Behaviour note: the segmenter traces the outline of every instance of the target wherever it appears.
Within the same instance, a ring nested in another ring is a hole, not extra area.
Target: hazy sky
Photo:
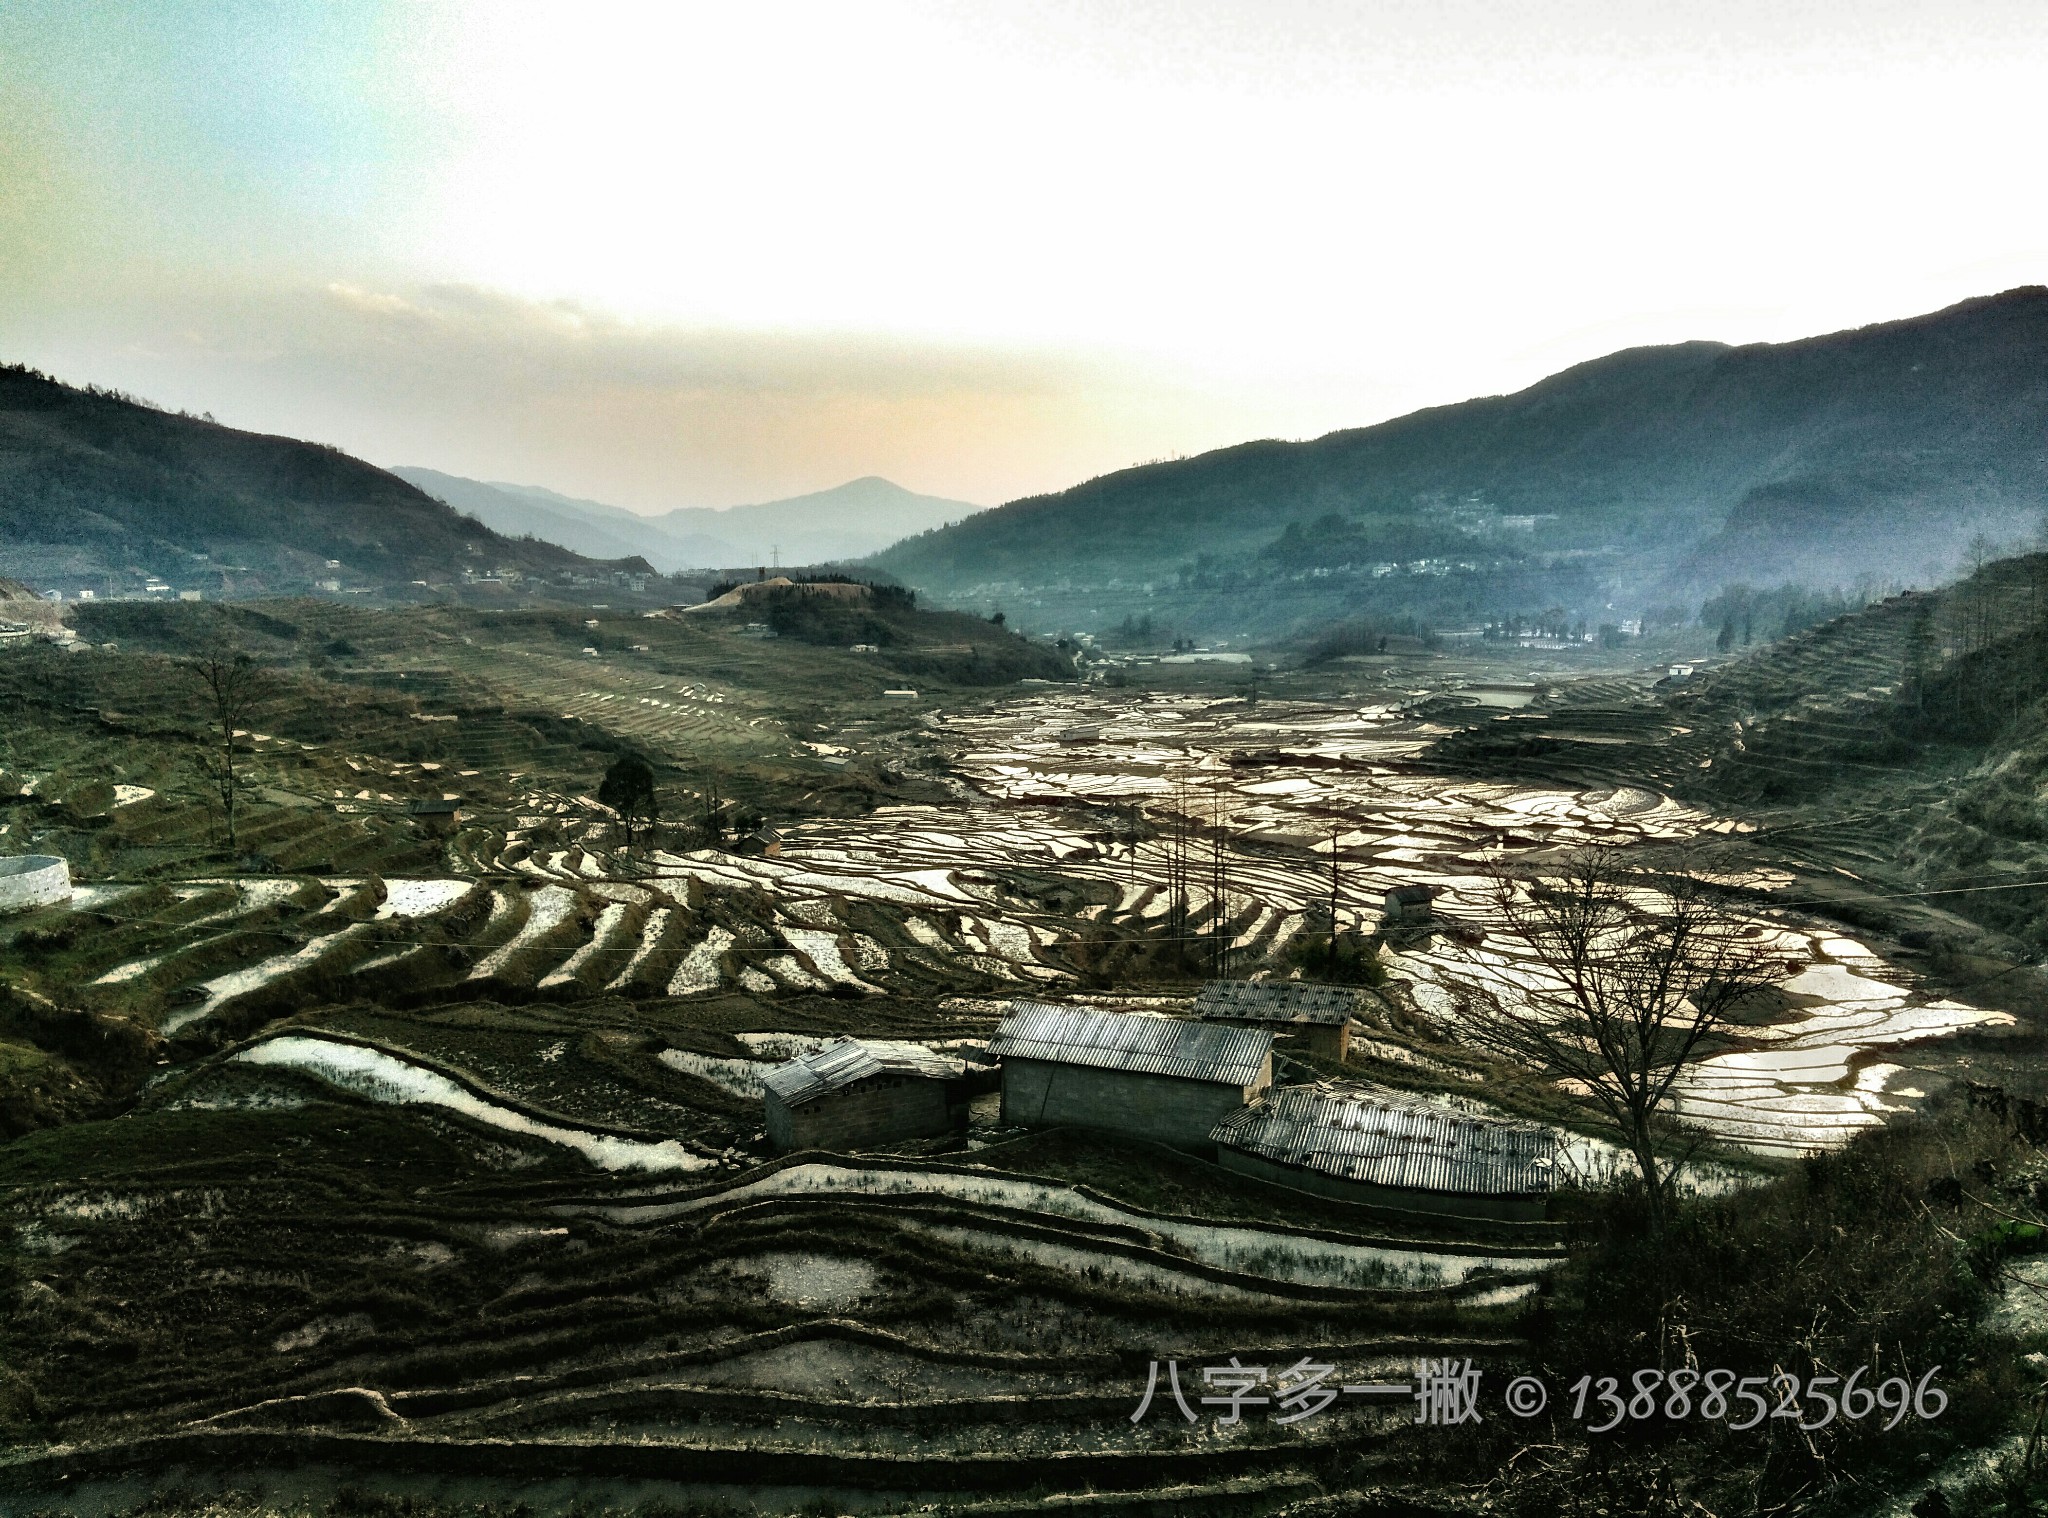
[[[2040,194],[2048,3],[1468,1],[1077,3],[575,4],[8,0],[0,4],[0,356],[391,462],[541,484],[642,509],[769,499],[879,472],[917,490],[991,503],[1152,458],[1263,436],[1301,437],[1521,384],[1615,347],[1696,337],[1770,341],[1910,314],[2048,276],[2048,198]]]

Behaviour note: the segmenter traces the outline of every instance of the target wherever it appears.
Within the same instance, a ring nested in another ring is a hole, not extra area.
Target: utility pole
[[[1215,979],[1227,978],[1229,971],[1230,941],[1228,842],[1228,812],[1226,799],[1220,783],[1211,792],[1212,808],[1211,890],[1215,903],[1215,915],[1212,921],[1212,962]]]
[[[1177,771],[1174,778],[1168,875],[1169,879],[1169,934],[1174,944],[1174,959],[1177,967],[1185,967],[1191,918],[1189,855],[1190,812],[1192,805],[1186,771]]]
[[[1338,937],[1338,919],[1340,880],[1338,856],[1339,826],[1333,822],[1331,829],[1330,847],[1330,890],[1329,967],[1333,976],[1337,966],[1339,942]]]

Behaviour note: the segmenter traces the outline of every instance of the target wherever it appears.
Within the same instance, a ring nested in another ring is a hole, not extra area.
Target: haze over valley
[[[991,510],[916,494],[875,476],[775,503],[642,514],[528,485],[488,484],[414,466],[383,472],[320,447],[257,437],[16,370],[0,389],[11,516],[0,570],[112,593],[148,582],[234,589],[217,566],[240,563],[245,593],[345,582],[355,594],[443,586],[491,571],[558,576],[578,557],[608,566],[592,574],[686,575],[671,594],[745,568],[855,564],[945,604],[1006,615],[1029,632],[1105,635],[1136,625],[1209,640],[1303,638],[1346,620],[1465,630],[1539,618],[1592,627],[1697,618],[1729,590],[1837,599],[1944,582],[1977,561],[2036,541],[2048,506],[2048,290],[2030,286],[1919,317],[1783,345],[1736,348],[1705,342],[1611,354],[1510,396],[1478,399],[1303,443],[1260,442],[1131,469]]]
[[[425,468],[399,466],[389,471],[506,535],[534,535],[593,557],[641,556],[663,572],[772,563],[819,564],[866,557],[905,537],[947,525],[982,509],[966,503],[922,496],[873,475],[784,501],[724,508],[680,508],[647,516],[592,501],[574,500],[542,487],[470,481]]]
[[[1695,608],[1729,584],[1802,584],[1822,590],[1939,584],[1970,562],[1973,541],[1999,548],[2038,540],[2048,497],[2048,289],[2028,287],[1920,317],[1789,344],[1735,348],[1707,341],[1618,353],[1569,369],[1515,395],[1478,399],[1303,443],[1261,442],[1104,476],[1057,494],[1018,501],[880,553],[876,565],[943,598],[1009,606],[1025,625],[1099,629],[1133,613],[1210,637],[1297,634],[1318,620],[1359,613],[1467,626],[1561,608],[1569,621],[1617,622],[1675,602]]]

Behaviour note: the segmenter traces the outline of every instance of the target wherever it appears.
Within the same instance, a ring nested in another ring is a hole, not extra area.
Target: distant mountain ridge
[[[538,486],[473,480],[418,466],[398,466],[391,472],[504,534],[528,533],[591,555],[637,553],[663,571],[770,564],[817,564],[865,557],[905,537],[962,519],[982,509],[969,503],[917,494],[877,476],[863,477],[834,488],[774,502],[719,508],[680,508],[648,517],[597,501],[575,498]]]
[[[525,487],[475,481],[422,467],[395,467],[389,472],[500,534],[513,538],[531,536],[590,557],[607,558],[640,555],[664,572],[676,567],[644,551],[654,545],[644,529],[644,518],[596,503],[579,502]],[[615,526],[610,513],[628,519]]]
[[[601,565],[548,542],[510,540],[428,496],[411,484],[333,447],[239,430],[152,407],[112,391],[71,386],[22,366],[0,367],[0,571],[41,585],[126,583],[146,576],[224,594],[302,591],[328,578],[360,585],[391,585],[507,570],[538,577],[647,567],[637,562]]]
[[[1605,593],[1685,592],[1732,579],[1844,581],[1858,574],[1924,580],[1951,569],[1975,532],[2009,540],[2031,532],[2048,500],[2048,288],[2025,287],[1923,316],[1795,342],[1734,347],[1708,341],[1626,350],[1565,370],[1515,394],[1475,399],[1300,443],[1264,441],[1111,474],[1054,494],[1015,501],[888,549],[874,561],[911,584],[946,595],[1005,584],[1165,582],[1244,571],[1252,584],[1289,523],[1301,524],[1291,554],[1326,538],[1356,540],[1385,562],[1437,554],[1448,522],[1494,553],[1534,564],[1563,554],[1598,567]]]

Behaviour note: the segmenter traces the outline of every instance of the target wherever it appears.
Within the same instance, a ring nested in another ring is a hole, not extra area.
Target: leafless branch
[[[1508,975],[1491,974],[1497,988],[1469,997],[1461,1031],[1481,1049],[1566,1082],[1589,1099],[1636,1161],[1656,1217],[1668,1182],[1653,1142],[1658,1122],[1683,1071],[1703,1057],[1709,1041],[1742,1002],[1787,972],[1766,933],[1731,909],[1722,891],[1692,868],[1637,868],[1615,847],[1589,847],[1571,854],[1552,872],[1531,876],[1496,871],[1491,895],[1498,931],[1520,950]]]

